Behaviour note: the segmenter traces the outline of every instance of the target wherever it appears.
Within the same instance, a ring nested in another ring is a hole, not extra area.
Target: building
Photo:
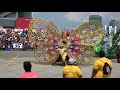
[[[113,57],[114,53],[116,52],[115,49],[115,47],[116,49],[119,44],[119,35],[116,35],[116,34],[120,28],[120,21],[116,20],[111,20],[109,23],[109,25],[107,29],[107,33],[108,31],[107,35],[106,39],[107,37],[107,42],[106,42],[108,49],[108,55],[109,57]]]
[[[32,18],[32,12],[18,12],[18,17],[21,18]]]
[[[111,20],[109,23],[108,28],[107,26],[107,30],[106,37],[103,38],[106,38],[106,43],[103,45],[106,45],[107,51],[110,50],[110,47],[111,49],[114,43],[113,42],[113,38],[116,33],[114,32],[117,32],[120,28],[120,21],[116,20]],[[109,52],[109,54],[110,54],[110,53]]]
[[[0,28],[15,28],[16,26],[16,19],[19,18],[32,18],[32,12],[0,12]]]
[[[92,20],[98,20],[102,25],[102,17],[99,15],[90,15],[89,17],[89,21]]]
[[[117,27],[116,31],[118,31],[120,28],[120,21],[116,20],[112,20],[109,22],[109,26],[112,26],[112,28],[115,28],[115,25]]]

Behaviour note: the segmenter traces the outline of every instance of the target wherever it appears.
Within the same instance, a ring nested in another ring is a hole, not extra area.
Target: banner
[[[16,28],[19,29],[25,29],[29,27],[29,22],[30,22],[32,18],[17,18],[16,21]]]
[[[13,48],[22,48],[23,46],[23,44],[21,43],[13,43]]]

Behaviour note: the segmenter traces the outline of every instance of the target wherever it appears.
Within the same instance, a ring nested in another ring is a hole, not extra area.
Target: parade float
[[[112,39],[112,44],[110,48],[109,47],[107,57],[110,58],[115,58],[114,55],[117,51],[117,50],[120,46],[120,28],[115,34]]]
[[[55,62],[59,56],[59,51],[57,50],[59,46],[62,46],[66,48],[65,52],[66,51],[69,58],[72,57],[76,59],[76,64],[79,65],[89,65],[94,59],[94,55],[95,51],[94,51],[93,47],[99,44],[103,38],[104,33],[103,35],[102,25],[98,22],[100,21],[93,20],[92,22],[92,20],[88,22],[82,24],[78,27],[69,35],[69,39],[67,39],[65,35],[61,34],[60,33],[57,27],[51,22],[36,18],[35,18],[31,20],[29,24],[29,28],[28,33],[30,41],[34,43],[36,46],[35,50],[34,51],[34,55],[37,60],[42,64],[52,64],[52,62]],[[61,43],[62,40],[66,40],[66,43]]]

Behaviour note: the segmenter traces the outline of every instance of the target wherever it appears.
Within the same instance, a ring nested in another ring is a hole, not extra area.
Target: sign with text
[[[23,46],[23,44],[21,43],[13,43],[13,48],[22,48]]]

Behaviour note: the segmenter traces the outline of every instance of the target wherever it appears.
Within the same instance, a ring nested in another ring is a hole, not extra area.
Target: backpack
[[[111,74],[111,69],[108,63],[106,61],[105,63],[102,61],[104,63],[103,70],[103,74],[106,75]]]

